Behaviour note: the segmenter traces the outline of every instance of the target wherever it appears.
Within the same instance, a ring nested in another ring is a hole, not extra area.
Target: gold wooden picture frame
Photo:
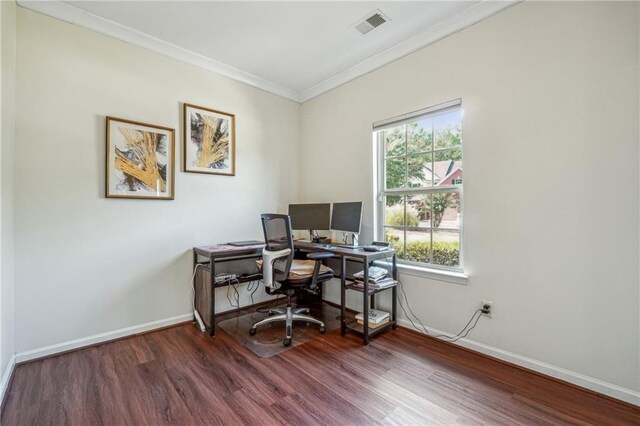
[[[106,198],[123,198],[173,200],[175,184],[175,131],[171,128],[108,116],[106,116]]]
[[[236,139],[235,114],[184,103],[183,112],[183,126],[184,130],[183,141],[183,171],[191,173],[198,173],[220,175],[235,176],[236,150],[235,137]]]

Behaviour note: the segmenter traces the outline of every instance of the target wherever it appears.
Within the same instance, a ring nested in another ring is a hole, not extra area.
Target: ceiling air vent
[[[379,10],[375,10],[367,15],[367,16],[353,26],[355,29],[363,35],[378,27],[383,24],[390,20]]]

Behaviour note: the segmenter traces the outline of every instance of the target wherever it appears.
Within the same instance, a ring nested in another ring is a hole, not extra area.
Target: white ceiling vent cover
[[[364,35],[383,24],[391,20],[379,10],[375,10],[359,21],[355,24],[353,26],[357,31]]]

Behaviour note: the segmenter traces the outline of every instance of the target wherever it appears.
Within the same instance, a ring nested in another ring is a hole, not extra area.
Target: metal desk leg
[[[396,285],[392,289],[392,321],[395,323],[392,325],[392,329],[397,329],[397,289],[398,285],[397,282],[398,278],[397,259],[395,252],[393,256],[392,271],[392,275],[394,280],[396,280]]]
[[[343,256],[341,256],[341,273],[340,271],[341,277],[341,334],[343,337],[346,333],[346,287],[345,289],[346,281],[346,258]]]
[[[211,326],[210,329],[210,336],[215,336],[216,331],[215,314],[215,264],[213,255],[209,256],[210,271],[211,293],[211,308],[209,313]]]
[[[366,261],[364,263],[364,277],[363,275],[364,282],[363,305],[363,341],[364,345],[368,345],[369,341],[369,299],[368,295],[369,289],[369,280],[368,265]]]
[[[370,297],[370,302],[369,307],[372,309],[376,309],[375,296],[375,294],[372,294]],[[367,264],[366,266],[367,270],[370,264]]]
[[[197,310],[198,303],[198,299],[197,296],[198,292],[196,290],[195,282],[196,278],[195,275],[197,264],[197,258],[198,256],[195,250],[193,250],[193,258],[192,273],[194,278],[192,283],[191,284],[194,288],[194,298],[193,303]],[[195,322],[197,321],[195,315],[195,310],[194,308],[193,317],[193,321]]]

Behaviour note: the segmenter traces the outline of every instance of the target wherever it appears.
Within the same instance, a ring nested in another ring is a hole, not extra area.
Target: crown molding
[[[494,1],[486,0],[452,17],[440,22],[424,31],[361,62],[332,76],[320,83],[302,91],[295,90],[275,83],[186,49],[96,15],[77,7],[59,0],[16,0],[19,6],[68,22],[152,51],[193,65],[299,103],[303,103],[359,77],[384,66],[505,10],[524,0],[504,0]]]
[[[420,33],[373,56],[347,69],[336,74],[322,82],[301,92],[300,102],[303,103],[335,88],[411,54],[425,47],[460,31],[501,12],[510,7],[524,0],[507,0],[493,1],[485,0],[481,3],[477,4],[462,12],[442,21]]]
[[[163,55],[171,57],[271,93],[300,103],[300,93],[296,90],[285,87],[186,49],[96,15],[70,4],[57,0],[44,1],[30,0],[17,0],[17,4],[21,7],[35,11],[97,32],[117,39],[121,41],[141,47]]]

